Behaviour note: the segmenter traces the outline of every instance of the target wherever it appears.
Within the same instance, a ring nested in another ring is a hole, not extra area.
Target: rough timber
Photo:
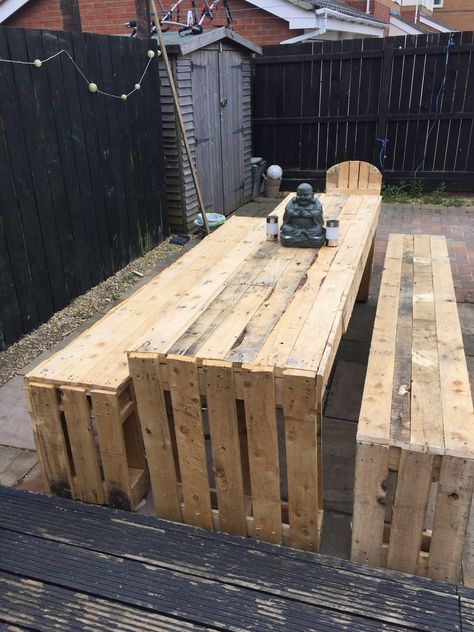
[[[358,561],[454,582],[459,580],[463,547],[474,485],[474,416],[468,374],[445,237],[416,235],[391,235],[388,245],[358,427],[352,551],[352,558]]]

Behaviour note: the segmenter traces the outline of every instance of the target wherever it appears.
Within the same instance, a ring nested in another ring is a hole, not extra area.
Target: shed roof
[[[164,39],[168,54],[181,55],[186,55],[209,45],[226,40],[230,41],[251,53],[262,54],[261,47],[251,42],[237,33],[225,27],[205,30],[202,34],[196,35],[183,35],[176,32],[164,33]]]

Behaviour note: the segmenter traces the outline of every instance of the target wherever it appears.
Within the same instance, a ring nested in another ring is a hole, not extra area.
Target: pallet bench
[[[445,237],[435,236],[391,235],[389,240],[374,329],[357,435],[357,446],[352,547],[352,560],[452,582],[459,581],[461,561],[474,484],[474,418],[468,374]]]

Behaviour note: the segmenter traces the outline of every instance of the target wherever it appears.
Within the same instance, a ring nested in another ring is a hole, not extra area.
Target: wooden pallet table
[[[474,485],[474,419],[469,380],[445,237],[391,235],[389,240],[358,427],[352,550],[352,560],[449,581],[458,582],[465,535]]]
[[[226,254],[229,249],[226,232],[217,231],[206,239],[205,246],[192,249],[171,266],[114,308],[64,348],[40,364],[25,376],[25,389],[33,424],[33,432],[44,479],[50,492],[56,494],[92,503],[104,504],[123,509],[134,509],[149,488],[149,481],[133,390],[129,377],[126,351],[145,335],[179,300],[178,294],[185,296],[200,277],[209,280],[205,290],[212,296],[213,284],[235,269]],[[262,221],[249,218],[233,218],[231,222],[235,241],[234,248],[246,252],[254,245],[247,240],[251,228]],[[205,291],[201,297],[194,297],[202,310],[207,303],[208,295]],[[221,261],[221,273],[215,274],[211,264],[215,260]]]
[[[333,193],[320,195],[326,218],[340,219],[340,242],[337,248],[324,247],[317,253],[310,249],[290,249],[265,240],[265,219],[252,220],[244,237],[238,231],[240,224],[230,222],[218,231],[228,246],[219,258],[202,244],[202,256],[208,258],[209,273],[192,274],[194,281],[185,291],[178,284],[164,306],[161,317],[137,346],[130,347],[129,365],[141,423],[156,511],[160,517],[312,550],[318,550],[322,507],[321,446],[320,424],[322,399],[341,336],[345,332],[361,285],[364,295],[370,277],[371,251],[382,198],[373,189],[366,195]],[[274,211],[281,219],[290,195]]]

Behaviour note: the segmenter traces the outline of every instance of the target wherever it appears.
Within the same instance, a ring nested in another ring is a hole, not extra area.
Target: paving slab
[[[36,454],[34,451],[18,449],[0,445],[0,485],[13,486],[23,479],[28,473],[38,462]]]
[[[350,421],[325,416],[323,420],[322,433],[323,468],[324,500],[324,509],[326,510],[352,514],[353,504],[353,491],[354,481],[357,425]]]
[[[35,446],[31,426],[31,421],[29,413],[27,409],[26,402],[23,390],[23,376],[16,376],[0,388],[0,445],[31,450],[35,450]]]
[[[324,413],[327,417],[342,419],[357,423],[359,417],[367,365],[353,362],[338,361],[336,365],[332,382],[327,398]]]

